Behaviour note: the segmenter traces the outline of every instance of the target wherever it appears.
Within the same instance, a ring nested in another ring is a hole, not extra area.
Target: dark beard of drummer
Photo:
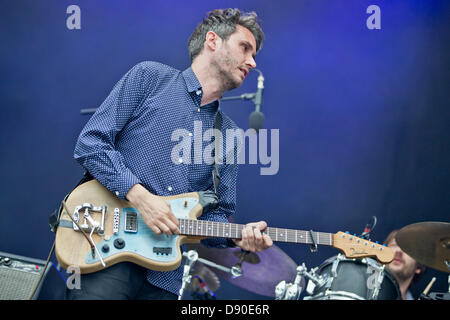
[[[399,281],[406,281],[412,278],[414,275],[417,268],[417,264],[411,264],[413,265],[406,266],[400,270],[390,271],[397,277]]]

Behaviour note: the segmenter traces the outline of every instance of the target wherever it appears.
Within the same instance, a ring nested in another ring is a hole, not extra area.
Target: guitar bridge
[[[89,233],[93,230],[95,232],[100,235],[104,234],[105,217],[107,208],[106,206],[95,207],[89,203],[84,203],[83,205],[77,206],[74,210],[73,219],[77,222],[82,230]],[[101,221],[99,222],[93,219],[90,213],[101,213]],[[73,221],[73,228],[75,231],[79,231],[78,226]],[[79,222],[83,217],[83,224],[79,224]],[[80,211],[82,211],[82,216],[80,216]]]

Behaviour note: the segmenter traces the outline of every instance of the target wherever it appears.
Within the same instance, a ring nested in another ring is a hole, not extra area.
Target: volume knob
[[[108,244],[104,244],[102,247],[102,251],[105,253],[109,252],[110,248]]]
[[[114,240],[114,247],[118,249],[123,249],[125,246],[125,240],[121,238],[118,238]]]

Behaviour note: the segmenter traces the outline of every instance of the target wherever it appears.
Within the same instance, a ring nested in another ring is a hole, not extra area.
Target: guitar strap
[[[212,174],[214,191],[218,198],[218,192],[217,192],[220,182],[220,176],[218,168],[219,158],[219,154],[218,150],[222,150],[222,140],[217,137],[215,137],[215,148],[214,152],[215,154],[214,165]],[[222,117],[220,112],[218,111],[216,115],[214,126],[214,129],[219,131],[220,132],[221,132],[222,126]],[[222,154],[221,151],[220,154]]]

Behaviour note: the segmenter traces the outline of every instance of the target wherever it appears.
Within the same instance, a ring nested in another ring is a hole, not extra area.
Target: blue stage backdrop
[[[256,61],[266,80],[263,106],[265,130],[279,129],[279,171],[273,175],[261,175],[260,169],[267,166],[260,163],[240,165],[238,186],[238,205],[234,220],[239,223],[264,220],[271,226],[328,232],[347,231],[360,234],[372,215],[379,221],[370,238],[382,242],[391,230],[422,221],[449,222],[450,204],[450,147],[449,40],[450,2],[443,0],[426,1],[416,0],[391,1],[379,0],[223,1],[103,0],[3,1],[0,7],[0,64],[1,122],[0,147],[1,181],[0,250],[45,260],[55,237],[48,229],[48,217],[80,178],[84,170],[72,159],[75,142],[89,116],[79,114],[81,109],[98,107],[122,75],[139,62],[147,60],[159,61],[184,71],[190,64],[186,40],[207,11],[217,8],[236,7],[246,11],[256,11],[261,19],[266,38]],[[313,254],[306,245],[276,244],[297,263],[312,268],[339,252],[333,248],[321,247]],[[223,102],[221,108],[244,130],[249,128],[248,116],[255,109],[251,101]],[[222,287],[215,293],[219,299],[268,299],[222,280]],[[423,279],[412,288],[416,298],[434,275],[438,280],[431,290],[443,292],[448,289],[447,274],[430,269]],[[256,91],[257,73],[251,72],[241,87],[226,94],[235,95]],[[73,4],[80,8],[80,29],[70,29],[70,15],[67,10]],[[366,9],[375,4],[380,10],[379,29],[370,29],[375,25]]]

